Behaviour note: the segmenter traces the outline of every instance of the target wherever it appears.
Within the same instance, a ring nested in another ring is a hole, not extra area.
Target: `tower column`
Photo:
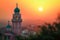
[[[18,4],[16,4],[16,8],[14,10],[13,19],[12,17],[13,29],[14,33],[19,34],[20,34],[21,25],[22,19],[21,18],[20,9],[18,8]]]

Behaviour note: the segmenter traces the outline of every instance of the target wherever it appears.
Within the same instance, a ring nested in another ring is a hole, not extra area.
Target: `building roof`
[[[20,12],[20,9],[19,8],[15,8],[14,11],[15,12]]]
[[[8,20],[8,25],[5,27],[9,29],[10,28],[12,27],[10,25]]]
[[[9,25],[7,25],[6,28],[11,28],[11,26]]]

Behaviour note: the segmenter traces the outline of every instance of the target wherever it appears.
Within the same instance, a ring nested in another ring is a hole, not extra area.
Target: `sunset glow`
[[[56,19],[57,15],[58,12],[60,7],[59,8],[60,0],[0,0],[0,21],[2,22],[4,19],[5,21],[10,20],[11,22],[12,17],[13,12],[14,14],[14,9],[16,6],[16,4],[17,2],[20,9],[20,12],[22,16],[23,22],[23,24],[29,24],[27,23],[31,24],[31,23],[34,24],[40,24],[42,22],[46,22],[44,21],[48,22],[52,22]],[[34,23],[32,23],[32,22],[33,22]]]

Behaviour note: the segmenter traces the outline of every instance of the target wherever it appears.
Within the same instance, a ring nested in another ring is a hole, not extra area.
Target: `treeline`
[[[34,35],[30,35],[28,38],[17,36],[16,35],[17,40],[60,40],[60,23],[55,22],[55,24],[54,22],[52,26],[51,24],[42,25],[41,30],[42,30],[39,35],[37,34],[33,36]]]
[[[53,22],[53,24],[45,23],[47,25],[38,26],[41,30],[39,33],[41,34],[32,35],[32,34],[28,37],[27,38],[19,36],[16,36],[17,39],[15,40],[60,40],[60,15],[58,15],[57,20],[56,22]],[[59,14],[60,14],[60,13],[59,12]]]

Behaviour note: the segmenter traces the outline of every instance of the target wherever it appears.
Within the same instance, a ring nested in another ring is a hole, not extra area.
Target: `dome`
[[[16,9],[15,7],[14,12],[20,12],[20,9],[18,7],[18,3],[16,3]]]
[[[19,8],[15,8],[14,12],[20,12],[20,9]]]
[[[7,25],[6,28],[11,28],[11,26],[9,25]]]

